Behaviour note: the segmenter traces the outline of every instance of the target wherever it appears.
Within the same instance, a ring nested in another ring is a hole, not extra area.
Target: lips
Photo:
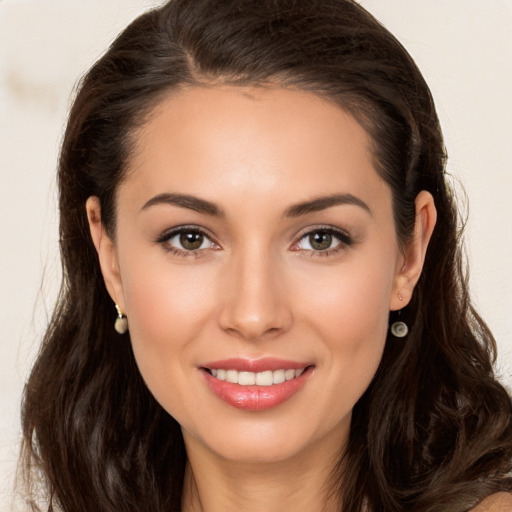
[[[268,358],[257,360],[233,359],[208,363],[201,367],[205,378],[208,388],[218,397],[228,404],[236,408],[249,411],[263,411],[280,405],[296,394],[304,385],[312,372],[313,368],[311,364]]]

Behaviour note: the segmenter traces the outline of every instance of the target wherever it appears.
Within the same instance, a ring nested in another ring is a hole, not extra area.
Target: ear
[[[101,210],[101,204],[98,197],[92,196],[86,200],[86,209],[88,221],[92,239],[97,252],[104,281],[108,292],[115,304],[118,304],[124,313],[125,308],[117,254],[115,244],[107,234],[102,223]]]
[[[416,213],[413,237],[403,248],[403,256],[400,260],[396,275],[393,289],[390,301],[390,310],[397,310],[401,309],[407,305],[412,297],[413,291],[420,277],[423,266],[428,245],[436,223],[437,214],[433,197],[428,191],[421,191],[416,198],[415,203]]]

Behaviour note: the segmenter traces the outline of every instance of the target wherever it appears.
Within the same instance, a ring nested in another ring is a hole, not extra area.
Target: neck
[[[286,509],[296,512],[335,512],[341,509],[339,497],[332,493],[329,485],[337,467],[340,454],[324,451],[321,446],[312,447],[306,454],[297,455],[285,461],[259,463],[250,462],[228,461],[210,452],[203,446],[192,446],[187,443],[188,461],[183,496],[183,512],[218,512],[234,511],[255,512],[281,512]]]

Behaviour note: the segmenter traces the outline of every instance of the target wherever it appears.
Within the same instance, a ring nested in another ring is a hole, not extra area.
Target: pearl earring
[[[397,338],[401,338],[406,337],[409,331],[408,327],[405,323],[401,321],[397,321],[392,324],[390,329],[392,334]]]
[[[403,338],[407,335],[409,331],[408,327],[406,323],[402,321],[397,321],[392,324],[390,328],[391,332],[395,337],[399,338]],[[403,301],[403,296],[399,293],[398,292],[398,297],[400,301]]]
[[[119,334],[125,334],[128,330],[128,325],[127,318],[122,312],[120,308],[116,303],[115,306],[118,315],[115,321],[114,327],[115,331]]]

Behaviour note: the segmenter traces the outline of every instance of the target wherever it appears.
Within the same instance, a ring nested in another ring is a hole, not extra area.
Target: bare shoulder
[[[501,492],[492,495],[483,500],[479,505],[471,510],[471,512],[512,512],[512,494],[503,492]]]

